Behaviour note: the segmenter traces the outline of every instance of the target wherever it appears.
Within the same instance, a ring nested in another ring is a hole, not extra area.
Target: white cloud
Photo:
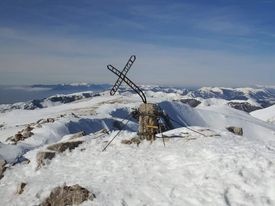
[[[129,77],[138,83],[157,84],[200,85],[230,85],[265,84],[272,83],[270,79],[267,79],[267,72],[272,72],[275,66],[275,60],[268,56],[263,59],[259,56],[239,54],[235,54],[231,52],[169,47],[135,42],[100,38],[88,40],[84,39],[57,37],[43,35],[37,36],[25,35],[19,32],[13,31],[8,31],[13,33],[13,38],[18,38],[25,44],[9,46],[9,53],[4,52],[6,48],[0,47],[0,80],[1,84],[16,84],[43,83],[72,82],[105,82],[112,83],[115,78],[106,68],[106,64],[112,64],[119,69],[123,68],[130,55],[136,54],[138,59],[129,73]],[[29,45],[27,50],[25,45]]]

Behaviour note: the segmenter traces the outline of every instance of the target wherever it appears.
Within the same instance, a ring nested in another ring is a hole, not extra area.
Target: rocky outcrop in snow
[[[201,102],[195,99],[181,99],[180,101],[185,104],[187,104],[192,107],[197,107],[200,103],[201,105]]]
[[[49,197],[44,200],[40,205],[41,206],[61,206],[78,205],[85,201],[89,200],[88,199],[92,201],[95,197],[95,195],[85,188],[80,186],[81,185],[75,184],[77,185],[67,186],[65,185],[61,187],[60,186],[53,189]]]
[[[262,107],[256,106],[251,104],[247,102],[229,102],[228,105],[229,106],[235,109],[236,109],[250,113],[251,112],[257,110],[262,109]]]
[[[122,144],[127,144],[128,145],[132,144],[136,144],[138,147],[141,142],[141,139],[137,137],[133,137],[135,138],[131,138],[130,140],[126,139],[121,141]]]
[[[26,128],[18,132],[18,133],[11,137],[6,140],[6,141],[10,141],[14,144],[17,144],[17,142],[22,141],[30,137],[34,134],[34,133],[31,131],[35,128],[29,125]]]
[[[54,158],[56,154],[56,152],[52,151],[41,151],[37,153],[36,158],[37,164],[37,168],[35,169],[38,169],[45,165],[48,161]]]
[[[62,142],[51,145],[47,147],[47,149],[53,151],[57,153],[61,153],[67,150],[71,151],[72,150],[74,149],[84,142],[85,141],[79,140],[77,141],[72,141]]]
[[[5,173],[6,167],[5,166],[7,162],[5,160],[1,159],[0,160],[0,180],[3,176],[4,171]]]
[[[45,165],[45,164],[56,156],[56,154],[62,153],[67,150],[71,151],[72,150],[74,149],[84,142],[83,140],[74,140],[84,135],[85,133],[81,132],[83,133],[78,133],[70,138],[74,137],[73,140],[71,140],[63,142],[56,143],[48,146],[47,149],[48,150],[38,152],[36,157],[37,165],[37,169],[38,169]]]
[[[235,127],[231,126],[232,127],[227,127],[226,129],[231,132],[237,135],[242,136],[243,134],[243,129],[239,127]]]
[[[25,188],[27,184],[28,183],[22,182],[20,183],[19,183],[17,187],[17,191],[16,194],[19,195],[23,193]]]

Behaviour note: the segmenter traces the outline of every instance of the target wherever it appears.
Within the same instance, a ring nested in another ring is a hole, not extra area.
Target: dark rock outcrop
[[[41,151],[37,153],[36,159],[37,163],[37,168],[35,169],[38,169],[45,165],[46,165],[47,162],[52,159],[56,156],[56,154],[62,153],[67,150],[71,151],[72,150],[74,149],[84,142],[85,141],[79,140],[77,141],[71,141],[61,142],[54,144],[48,146],[46,151]]]
[[[0,160],[0,180],[3,176],[4,171],[5,173],[6,167],[5,166],[7,162],[5,160],[1,159]]]
[[[88,199],[92,201],[95,197],[95,195],[89,191],[87,189],[76,184],[76,185],[71,186],[67,186],[65,185],[61,187],[60,186],[53,189],[49,197],[44,200],[40,205],[41,206],[61,206],[78,205],[85,201],[89,200]]]
[[[35,128],[29,125],[26,128],[18,132],[18,133],[11,137],[10,137],[5,141],[10,141],[14,144],[17,144],[17,142],[22,141],[30,137],[34,134],[34,133],[31,131]]]
[[[51,123],[55,122],[55,119],[53,118],[47,118],[47,120],[45,120],[49,123]]]
[[[37,169],[38,169],[45,165],[47,162],[48,161],[54,158],[56,154],[56,152],[52,151],[41,151],[37,153],[36,157],[37,165]]]
[[[249,104],[251,103],[245,102],[229,102],[228,105],[233,108],[239,110],[244,111],[249,113],[256,110],[262,109],[262,107],[257,106]]]
[[[237,135],[242,136],[243,134],[243,129],[239,127],[238,127],[230,126],[232,127],[227,127],[226,129],[231,132]]]
[[[127,145],[133,144],[137,144],[138,147],[141,142],[140,138],[136,137],[135,137],[129,140],[125,139],[127,140],[122,140],[121,143],[124,144],[129,144]]]
[[[187,104],[192,107],[197,107],[200,103],[201,105],[201,102],[195,99],[182,99],[179,101],[185,104]]]
[[[47,147],[47,149],[58,153],[61,153],[68,149],[71,151],[72,150],[79,146],[79,145],[83,143],[83,141],[69,141],[65,142],[62,142],[51,145]]]
[[[24,189],[27,184],[28,183],[21,182],[19,185],[18,183],[17,190],[16,194],[19,195],[23,193],[24,191]]]

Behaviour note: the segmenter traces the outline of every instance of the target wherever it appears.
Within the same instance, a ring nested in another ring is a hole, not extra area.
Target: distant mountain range
[[[39,100],[52,96],[59,94],[70,94],[79,92],[94,91],[98,92],[103,91],[111,87],[111,85],[105,84],[94,84],[78,83],[75,83],[71,84],[67,84],[45,85],[39,84],[27,86],[0,86],[0,105],[3,104],[11,104],[19,102],[25,102],[33,100]]]
[[[70,84],[57,84],[49,85],[37,84],[29,86],[31,88],[46,88],[50,90],[57,91],[65,91],[63,90],[70,91],[84,91],[93,90],[91,91],[103,90],[110,87],[112,85],[106,84],[98,84],[80,83],[72,83]]]
[[[257,87],[253,88],[249,87],[239,88],[211,87],[204,87],[196,89],[192,88],[185,88],[153,86],[141,86],[146,94],[150,93],[174,94],[183,99],[197,100],[196,106],[201,102],[207,100],[218,100],[216,101],[224,100],[224,103],[236,109],[249,112],[268,107],[275,104],[275,87]],[[102,92],[110,89],[112,85],[106,84],[97,84],[76,83],[72,84],[44,85],[39,84],[20,88],[22,90],[33,90],[37,92],[46,90],[52,94],[50,97],[42,98],[19,103],[0,105],[0,112],[3,112],[15,109],[25,109],[30,110],[48,107],[60,104],[64,104],[80,100],[80,99],[91,98],[98,95]],[[120,94],[134,92],[125,85],[123,85],[119,91]]]

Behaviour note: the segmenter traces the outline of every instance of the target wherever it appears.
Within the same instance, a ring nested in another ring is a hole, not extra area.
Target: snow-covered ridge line
[[[273,105],[275,102],[275,89],[266,87],[259,88],[259,87],[252,88],[252,87],[235,88],[223,87],[203,87],[198,89],[190,88],[171,87],[153,86],[142,86],[142,89],[150,95],[153,92],[161,92],[164,94],[171,94],[180,95],[184,98],[195,98],[199,100],[202,99],[204,100],[213,98],[231,101],[247,102],[255,106],[264,108]],[[121,92],[129,91],[128,87],[122,87]]]
[[[27,101],[29,102],[21,102],[13,104],[8,104],[0,105],[0,113],[2,113],[13,110],[19,109],[30,110],[45,108],[62,104],[70,103],[76,101],[97,96],[100,96],[100,93],[98,93],[91,91],[87,91],[87,92],[68,94],[69,95],[59,94],[42,99]]]
[[[263,88],[257,87],[253,88],[249,87],[239,88],[217,87],[203,87],[198,89],[192,88],[170,87],[166,87],[154,85],[142,85],[141,87],[149,97],[158,96],[163,96],[168,95],[172,98],[180,99],[181,98],[185,99],[190,98],[201,100],[218,99],[218,100],[235,101],[252,105],[253,108],[248,110],[248,112],[261,108],[265,108],[274,104],[275,102],[275,88],[261,87]],[[75,101],[86,98],[92,97],[92,91],[104,90],[109,89],[110,85],[97,85],[84,83],[79,84],[75,84],[45,85],[34,85],[29,88],[34,89],[39,88],[55,90],[55,91],[64,90],[73,91],[72,88],[77,88],[84,91],[88,91],[87,88],[94,88],[88,92],[81,92],[70,94],[64,95],[56,95],[46,98],[12,104],[0,105],[0,112],[3,112],[15,109],[23,109],[30,110],[40,108],[42,108]],[[122,85],[118,93],[124,94],[133,93],[133,91],[126,85]],[[236,106],[239,108],[243,107],[242,106]]]

